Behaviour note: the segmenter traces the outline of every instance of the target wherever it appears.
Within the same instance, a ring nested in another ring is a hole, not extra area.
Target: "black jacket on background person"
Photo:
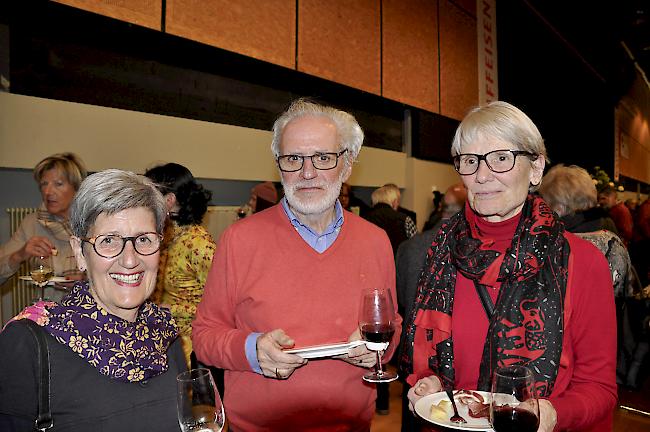
[[[365,216],[365,219],[385,230],[389,238],[394,254],[397,254],[397,249],[401,243],[407,240],[406,227],[406,220],[407,216],[393,209],[390,205],[382,203],[377,203],[374,207],[369,210]]]
[[[598,231],[604,229],[618,235],[618,232],[614,223],[605,210],[600,207],[594,207],[587,210],[581,211],[566,215],[560,218],[565,224],[567,231],[574,233],[581,233]]]

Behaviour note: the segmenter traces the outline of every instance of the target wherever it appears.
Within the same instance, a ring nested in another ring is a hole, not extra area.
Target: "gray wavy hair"
[[[273,137],[271,149],[276,159],[280,154],[280,144],[284,129],[289,122],[297,118],[308,116],[322,116],[333,122],[337,130],[339,143],[341,150],[347,149],[345,156],[346,162],[350,165],[356,160],[360,151],[364,138],[364,134],[360,126],[354,116],[344,111],[328,106],[318,104],[303,98],[294,101],[287,110],[278,117],[273,126]]]
[[[86,237],[91,228],[100,214],[112,215],[131,208],[143,207],[150,210],[155,218],[157,232],[162,234],[167,214],[167,210],[164,198],[153,182],[146,177],[127,171],[115,169],[108,169],[88,176],[81,184],[70,207],[70,223],[74,236],[81,238]]]
[[[593,180],[590,175],[585,169],[575,165],[565,166],[560,164],[551,168],[544,177],[539,192],[550,207],[561,217],[576,212],[591,209],[597,205],[597,191]]]

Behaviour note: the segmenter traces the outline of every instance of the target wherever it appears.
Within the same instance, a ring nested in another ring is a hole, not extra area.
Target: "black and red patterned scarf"
[[[498,367],[517,364],[527,366],[533,371],[540,396],[548,396],[552,391],[558,372],[564,331],[564,300],[567,282],[569,246],[563,235],[564,227],[541,198],[529,195],[522,210],[522,214],[511,244],[505,254],[501,255],[481,242],[475,216],[469,206],[443,224],[433,241],[419,281],[415,307],[408,321],[408,328],[401,352],[400,368],[409,374],[430,370],[439,376],[444,388],[452,388],[454,382],[453,353],[453,336],[451,332],[451,320],[457,271],[478,285],[492,264],[498,260],[491,269],[500,268],[496,280],[501,283],[493,314],[490,319],[479,371],[478,390],[489,391],[492,372]],[[418,377],[411,374],[407,380],[413,386]]]

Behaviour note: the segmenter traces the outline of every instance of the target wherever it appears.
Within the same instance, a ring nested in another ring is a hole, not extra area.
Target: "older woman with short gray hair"
[[[432,241],[419,282],[415,304],[406,320],[408,329],[402,344],[401,366],[412,388],[407,392],[411,406],[427,394],[453,389],[475,389],[489,392],[493,373],[505,366],[526,366],[532,373],[539,403],[539,431],[568,430],[611,430],[612,413],[616,403],[615,361],[616,353],[616,325],[611,280],[606,260],[592,244],[569,233],[544,201],[532,192],[541,184],[547,157],[542,136],[532,120],[518,108],[506,102],[497,101],[471,110],[458,126],[451,150],[454,166],[467,188],[467,201],[463,210],[444,222]]]
[[[50,404],[53,423],[52,431],[134,431],[149,430],[179,432],[176,414],[176,376],[186,368],[176,326],[168,312],[147,300],[155,287],[166,208],[163,196],[148,178],[128,172],[114,169],[93,174],[83,181],[71,207],[72,246],[79,268],[87,271],[88,280],[77,282],[69,294],[58,303],[40,302],[26,309],[9,323],[0,336],[0,431],[20,431],[33,429],[39,407],[40,372],[46,367],[50,373]],[[49,364],[39,366],[35,340],[31,332],[42,334],[49,350]]]

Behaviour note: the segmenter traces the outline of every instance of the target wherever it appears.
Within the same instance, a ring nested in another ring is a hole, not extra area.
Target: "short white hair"
[[[280,155],[280,144],[283,132],[287,124],[294,119],[307,116],[324,117],[331,121],[335,125],[337,132],[339,145],[341,150],[348,149],[345,155],[345,159],[350,166],[357,158],[361,148],[364,138],[364,133],[354,116],[344,111],[328,106],[317,104],[306,99],[302,98],[293,102],[287,110],[278,117],[273,126],[272,152],[276,158]]]
[[[392,206],[395,201],[400,199],[400,193],[398,188],[392,185],[386,185],[379,188],[372,192],[371,197],[372,207],[379,203],[387,204]]]

